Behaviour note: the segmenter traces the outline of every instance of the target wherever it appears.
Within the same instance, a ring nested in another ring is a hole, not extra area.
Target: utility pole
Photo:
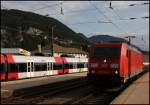
[[[51,53],[52,57],[53,55],[53,39],[54,33],[54,29],[56,26],[57,25],[53,26],[52,25],[51,32],[51,37],[49,37],[51,42],[50,46],[51,45],[50,47],[51,51]]]
[[[134,36],[128,36],[124,37],[129,39],[129,46],[131,43],[131,38],[137,38]]]
[[[51,32],[52,30],[51,37],[51,54],[53,58],[53,35],[54,27],[52,26]]]
[[[128,50],[128,78],[130,78],[131,74],[131,50]],[[137,38],[134,36],[128,36],[124,37],[129,39],[129,47],[131,44],[131,38]]]

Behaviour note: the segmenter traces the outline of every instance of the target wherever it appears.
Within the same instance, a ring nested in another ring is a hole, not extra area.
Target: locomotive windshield
[[[93,57],[119,57],[120,53],[120,48],[116,47],[95,47],[93,50]]]

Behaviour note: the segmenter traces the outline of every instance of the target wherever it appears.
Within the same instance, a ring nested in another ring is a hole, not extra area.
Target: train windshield
[[[93,50],[93,57],[119,57],[120,53],[120,48],[118,47],[95,47]]]

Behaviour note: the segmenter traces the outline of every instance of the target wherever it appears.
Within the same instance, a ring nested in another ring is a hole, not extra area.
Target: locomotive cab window
[[[93,57],[119,57],[120,55],[120,48],[118,47],[95,47],[93,50]]]

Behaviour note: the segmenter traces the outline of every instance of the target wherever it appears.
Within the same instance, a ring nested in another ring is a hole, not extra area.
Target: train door
[[[30,77],[28,78],[33,77],[34,77],[34,61],[32,60],[27,60],[27,77]]]
[[[73,65],[73,72],[77,72],[77,62],[74,62]]]
[[[84,70],[82,71],[87,71],[87,62],[84,62],[84,69],[83,67]]]
[[[53,71],[54,73],[53,68],[53,63],[51,61],[47,61],[47,75],[53,75],[54,74]]]
[[[81,69],[82,62],[81,64],[81,59],[79,58],[77,66],[78,72],[82,72],[82,67]]]

